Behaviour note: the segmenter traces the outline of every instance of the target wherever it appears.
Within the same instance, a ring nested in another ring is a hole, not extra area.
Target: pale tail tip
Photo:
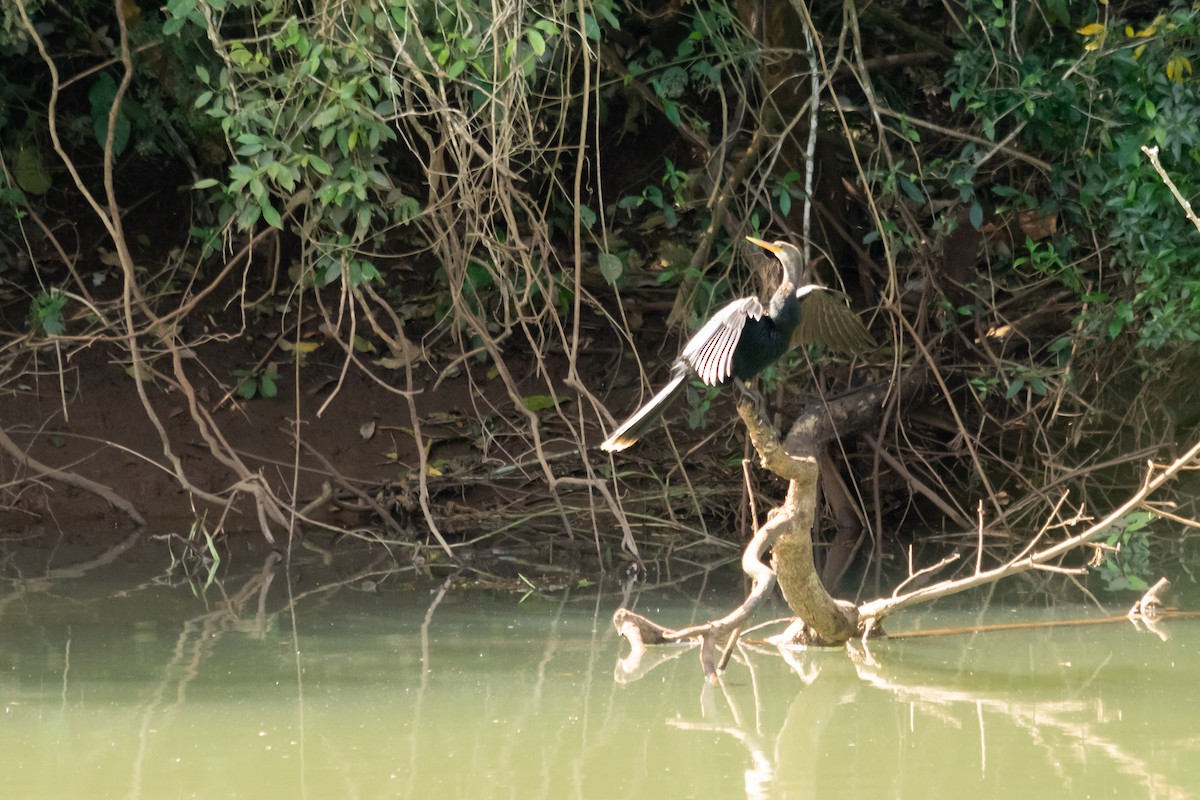
[[[624,437],[614,437],[604,441],[599,448],[608,452],[616,452],[624,450],[633,444],[637,440]]]

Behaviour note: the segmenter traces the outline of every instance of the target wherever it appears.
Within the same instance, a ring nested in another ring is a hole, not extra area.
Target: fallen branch
[[[614,613],[613,622],[617,630],[632,646],[631,658],[644,652],[647,644],[664,644],[700,640],[702,667],[707,678],[711,681],[717,677],[719,670],[713,658],[715,643],[722,638],[727,639],[725,650],[731,649],[742,624],[766,597],[775,584],[775,572],[763,562],[763,558],[778,534],[778,528],[788,520],[777,509],[762,527],[758,529],[743,553],[741,562],[743,570],[752,580],[752,588],[744,602],[724,617],[680,630],[669,629],[627,609],[619,609]]]
[[[30,479],[45,478],[95,494],[126,515],[139,528],[146,525],[145,519],[133,504],[108,487],[70,471],[49,466],[35,459],[22,450],[7,434],[4,430],[0,428],[0,449],[8,453],[18,466],[27,468],[37,472]]]
[[[1097,522],[1078,534],[1049,547],[1029,554],[1024,553],[991,570],[978,570],[968,577],[933,584],[902,595],[872,601],[859,606],[858,611],[860,618],[874,627],[886,617],[906,607],[951,595],[1033,569],[1045,568],[1048,563],[1086,544],[1103,533],[1128,513],[1142,504],[1147,498],[1200,456],[1200,440],[1180,457],[1157,473],[1152,462],[1140,488],[1123,503]]]

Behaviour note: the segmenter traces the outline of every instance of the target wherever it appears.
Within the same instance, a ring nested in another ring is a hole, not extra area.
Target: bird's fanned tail
[[[659,419],[670,404],[685,388],[690,374],[685,371],[677,371],[670,382],[656,394],[616,430],[599,446],[606,451],[620,451],[634,444]]]

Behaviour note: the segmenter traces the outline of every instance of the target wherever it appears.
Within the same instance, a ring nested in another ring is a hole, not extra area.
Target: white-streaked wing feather
[[[754,296],[733,301],[716,312],[709,320],[692,338],[685,347],[680,358],[697,373],[698,377],[707,385],[717,385],[728,379],[732,373],[732,357],[747,319],[760,319],[764,312],[761,302]]]

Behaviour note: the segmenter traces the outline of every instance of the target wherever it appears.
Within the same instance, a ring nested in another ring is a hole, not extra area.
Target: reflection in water
[[[344,573],[320,563],[295,562],[287,571],[274,555],[202,595],[120,568],[135,551],[8,582],[0,593],[0,751],[5,753],[5,796],[117,798],[198,797],[596,798],[1007,797],[1193,797],[1200,782],[1195,729],[1200,628],[1189,621],[1165,625],[1167,641],[1116,626],[875,642],[869,650],[779,651],[742,642],[720,686],[704,683],[693,648],[654,648],[635,664],[607,622],[620,599],[591,588],[529,598],[450,589],[451,584],[401,584],[381,561]],[[633,598],[654,615],[686,623],[728,603],[727,597],[649,591]],[[946,612],[920,620],[924,626],[958,624],[961,616]]]
[[[1043,751],[1046,759],[1055,765],[1057,775],[1069,783],[1072,770],[1063,763],[1065,755],[1082,770],[1092,758],[1107,762],[1142,786],[1147,797],[1184,798],[1194,796],[1158,770],[1149,759],[1138,755],[1099,730],[1109,723],[1101,697],[1052,701],[1025,701],[1010,696],[931,685],[910,686],[867,651],[857,651],[856,668],[860,678],[873,687],[880,689],[938,719],[952,721],[955,717],[955,707],[974,709],[978,723],[980,772],[986,772],[988,751],[985,719],[994,717],[1023,731],[1032,745]],[[1113,659],[1110,654],[1090,675],[1081,676],[1086,683],[1098,677]]]

